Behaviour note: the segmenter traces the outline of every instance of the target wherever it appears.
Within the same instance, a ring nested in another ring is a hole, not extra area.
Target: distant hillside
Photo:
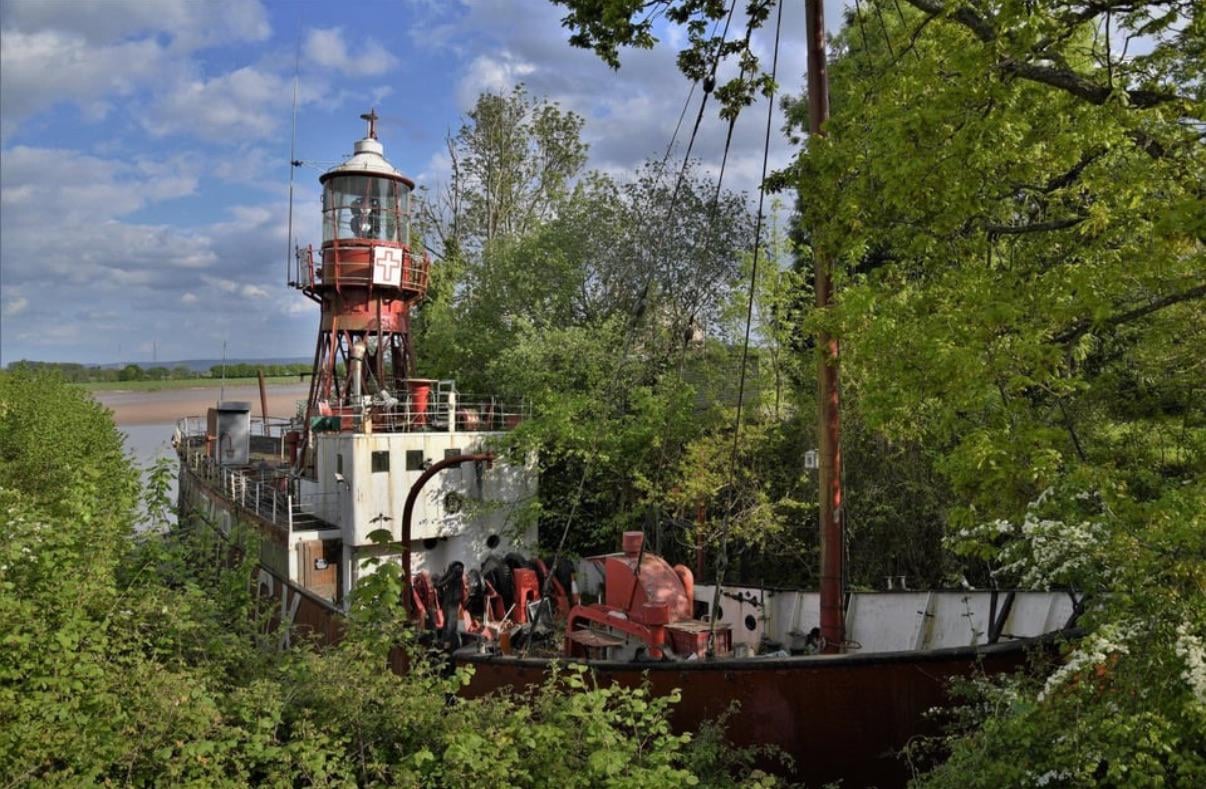
[[[96,365],[73,363],[18,361],[7,366],[7,370],[29,370],[56,371],[71,383],[102,383],[148,381],[155,382],[193,380],[198,378],[219,379],[255,378],[259,373],[269,376],[303,376],[311,371],[311,360],[296,357],[290,358],[240,359],[206,359],[167,361],[150,365],[133,363]]]
[[[80,364],[81,367],[105,370],[119,370],[131,364],[135,364],[144,369],[155,367],[173,368],[184,367],[196,373],[208,373],[211,368],[222,364],[222,358],[214,359],[166,360],[152,362],[147,360],[89,364]],[[312,357],[266,357],[262,358],[229,358],[225,361],[228,366],[239,365],[288,365],[301,364],[310,365],[313,361]],[[4,365],[4,369],[33,360],[18,360]],[[56,366],[66,366],[74,363],[50,363]]]
[[[137,364],[142,368],[159,367],[165,367],[169,368],[184,367],[199,373],[208,373],[212,367],[219,366],[224,362],[220,357],[215,359],[200,359],[148,362],[144,360],[135,362],[130,361],[91,365],[103,369],[120,369],[129,364]],[[312,357],[265,357],[263,358],[227,358],[226,365],[275,365],[312,364]]]

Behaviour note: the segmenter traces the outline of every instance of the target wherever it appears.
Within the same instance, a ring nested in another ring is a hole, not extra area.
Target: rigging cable
[[[699,80],[695,80],[692,84],[687,97],[684,103],[674,130],[662,159],[661,165],[659,168],[659,176],[668,161],[677,138],[680,131],[695,90],[699,83]]]
[[[856,18],[863,45],[863,50],[869,57],[869,50],[867,38],[862,15],[860,0],[855,0],[856,14]]]
[[[709,211],[709,232],[703,242],[703,254],[709,252],[716,235],[716,220],[725,172],[735,126],[740,110],[738,109],[732,115],[729,121],[720,165]],[[667,442],[660,442],[653,486],[654,492],[660,492],[661,476],[665,466]],[[661,551],[660,540],[661,504],[659,499],[654,500],[654,520],[655,538],[658,542],[657,550]],[[688,340],[684,339],[679,349],[679,359],[677,367],[677,376],[680,383],[683,377]],[[746,33],[742,43],[744,48],[748,51],[755,23],[752,17],[747,23]],[[686,157],[671,207],[672,212],[687,164]],[[710,79],[714,83],[720,52],[718,48],[717,58],[714,62]],[[744,77],[746,70],[744,64],[739,72],[738,81]],[[706,83],[704,101],[711,90]],[[731,21],[734,4],[730,9],[729,21]],[[656,337],[656,326],[651,326],[654,337]],[[660,237],[665,240],[668,234],[664,234]],[[668,215],[667,223],[673,217]],[[704,106],[701,102],[701,113]],[[728,24],[725,31],[727,37]]]
[[[771,74],[771,86],[769,94],[758,208],[756,218],[754,250],[752,260],[746,320],[740,370],[738,394],[728,480],[730,504],[721,533],[721,544],[711,605],[709,611],[709,628],[707,646],[707,657],[713,657],[715,653],[715,632],[720,593],[727,564],[728,522],[731,516],[734,491],[735,471],[738,459],[740,434],[746,382],[746,371],[756,287],[769,151],[769,145],[774,113],[774,81],[776,77],[780,38],[783,0],[780,1],[778,11]]]
[[[733,112],[730,118],[720,167],[712,207],[713,217],[718,205],[723,179],[735,126],[739,114],[739,110]],[[746,33],[743,44],[748,52],[755,22],[752,17],[747,25]],[[743,65],[739,73],[738,79],[743,79],[747,68]],[[773,91],[769,99],[773,106]],[[779,8],[781,17],[782,0],[780,0]],[[773,64],[772,71],[774,70],[775,64]],[[765,171],[762,178],[765,179]],[[772,72],[772,81],[774,76]]]
[[[730,25],[738,0],[731,1],[720,43],[716,50],[709,75],[704,81],[704,91],[698,112],[675,184],[667,211],[666,223],[672,218],[677,202],[679,192],[703,116],[709,95],[715,82],[715,77]],[[624,342],[614,375],[610,379],[613,384],[620,380],[620,375],[631,349],[632,340],[641,315],[644,301],[652,284],[655,268],[650,266],[636,306],[625,330]],[[555,567],[563,554],[569,531],[582,498],[594,451],[583,462],[583,469],[553,557],[551,567]],[[694,90],[693,86],[684,107],[667,151],[667,158],[671,151]],[[531,626],[533,631],[538,624],[544,608],[540,607]],[[547,593],[548,578],[542,588],[542,596]],[[599,439],[598,430],[593,438],[596,449]],[[522,653],[526,658],[529,639]],[[713,34],[717,28],[714,23]]]
[[[683,159],[683,163],[680,169],[671,198],[667,214],[668,221],[676,206],[680,188],[687,169],[693,147],[706,109],[707,101],[715,86],[716,75],[737,1],[733,0],[730,6],[721,39],[721,43],[717,48],[709,75],[705,77],[703,86],[704,92]]]
[[[879,0],[871,0],[871,4],[878,18],[889,54],[889,55],[894,62],[896,58],[891,42],[890,37],[883,16]]]

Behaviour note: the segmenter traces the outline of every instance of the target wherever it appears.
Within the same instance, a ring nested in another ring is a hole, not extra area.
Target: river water
[[[169,499],[174,505],[177,492],[177,468],[175,452],[171,444],[175,422],[128,425],[118,425],[118,429],[124,436],[127,453],[143,471],[145,483],[147,473],[159,459],[170,459],[172,471],[170,481]]]
[[[226,400],[240,400],[252,403],[256,413],[260,407],[258,386],[228,386],[221,393],[218,387],[211,387],[153,392],[112,390],[94,393],[94,398],[112,411],[116,425],[125,438],[127,454],[145,473],[160,459],[166,458],[173,462],[169,495],[174,504],[177,490],[177,474],[175,454],[171,442],[177,419],[190,416],[203,416],[208,408],[216,404],[220,395]],[[288,416],[295,412],[297,400],[305,398],[309,384],[287,384],[268,386],[269,413],[275,416]]]

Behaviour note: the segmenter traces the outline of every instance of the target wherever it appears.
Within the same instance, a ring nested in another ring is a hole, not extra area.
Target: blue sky
[[[421,185],[437,191],[446,175],[444,141],[481,91],[505,91],[518,81],[584,116],[591,166],[622,178],[645,159],[663,153],[689,87],[673,65],[681,32],[662,28],[662,43],[650,52],[627,52],[620,72],[611,72],[590,53],[569,47],[559,21],[565,10],[542,0],[366,0],[343,3],[240,0],[4,0],[0,4],[0,364],[22,359],[100,362],[161,360],[216,357],[226,340],[231,357],[306,356],[312,351],[318,311],[308,300],[284,286],[290,116],[295,54],[301,45],[297,157],[308,163],[296,172],[295,233],[298,244],[319,241],[317,175],[348,153],[365,126],[357,115],[376,105],[387,157]],[[737,189],[756,189],[764,106],[740,120],[725,182]],[[786,5],[780,83],[798,93],[804,68],[802,2]],[[711,114],[696,145],[705,166],[718,162],[723,142],[722,123]],[[771,166],[787,163],[792,151],[776,134]],[[754,45],[769,63],[770,33],[764,31]],[[826,3],[830,29],[836,27],[838,3]]]

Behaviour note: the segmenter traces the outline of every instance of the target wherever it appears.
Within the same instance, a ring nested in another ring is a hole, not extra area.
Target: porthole
[[[423,542],[423,547],[428,550],[434,549],[438,545],[439,541],[437,538],[426,538]]]
[[[487,548],[492,550],[498,547],[501,541],[499,535],[495,534],[490,534],[486,541]]]
[[[757,624],[757,620],[752,614],[748,615],[744,618],[744,623],[747,630],[752,631],[756,630]]]

